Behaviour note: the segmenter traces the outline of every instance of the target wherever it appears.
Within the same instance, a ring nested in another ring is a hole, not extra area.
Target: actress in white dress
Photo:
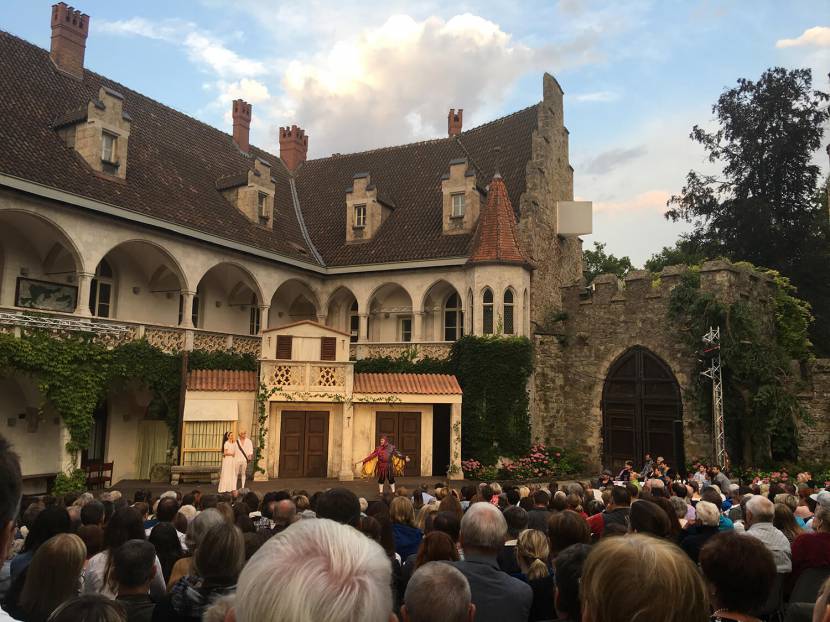
[[[235,436],[233,432],[226,432],[223,437],[223,457],[221,466],[219,483],[218,488],[218,493],[233,492],[236,488],[237,473],[236,462],[236,454],[237,450],[235,440]]]

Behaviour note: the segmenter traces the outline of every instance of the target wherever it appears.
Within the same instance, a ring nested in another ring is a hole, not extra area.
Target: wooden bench
[[[203,482],[210,481],[211,484],[218,486],[220,470],[220,466],[196,465],[189,465],[185,466],[171,466],[171,485],[177,485],[181,482],[187,481],[192,482]]]
[[[86,472],[86,485],[88,490],[102,489],[107,486],[111,485],[112,481],[113,462],[103,463],[104,462],[89,463],[82,467]]]

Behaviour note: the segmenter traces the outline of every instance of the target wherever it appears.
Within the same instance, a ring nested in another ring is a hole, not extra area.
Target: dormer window
[[[104,163],[116,164],[116,155],[117,151],[116,146],[117,136],[107,132],[102,132],[102,154],[101,158]]]
[[[359,204],[354,206],[354,221],[353,227],[357,229],[365,228],[366,224],[366,204]]]
[[[259,224],[263,226],[267,226],[270,219],[270,212],[268,203],[269,195],[259,191],[257,199]]]
[[[451,216],[453,218],[463,218],[465,213],[465,195],[462,193],[451,194],[452,207]]]

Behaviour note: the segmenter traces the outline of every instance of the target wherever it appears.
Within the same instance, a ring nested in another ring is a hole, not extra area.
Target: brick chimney
[[[252,117],[252,106],[240,98],[233,101],[232,106],[233,128],[233,141],[242,152],[249,153],[250,145],[249,141],[250,129],[250,125]]]
[[[463,109],[450,109],[448,115],[448,135],[453,136],[458,135],[462,130]]]
[[[61,70],[78,78],[83,78],[84,59],[86,42],[89,26],[89,16],[67,5],[63,1],[52,6],[51,27],[51,45],[50,56],[55,65]]]
[[[286,167],[291,171],[296,170],[301,163],[306,162],[308,146],[308,138],[305,134],[304,130],[293,124],[291,127],[280,127],[279,132],[280,156]]]

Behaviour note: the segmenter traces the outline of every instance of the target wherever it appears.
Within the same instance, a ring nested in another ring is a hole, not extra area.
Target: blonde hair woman
[[[423,532],[415,526],[415,516],[412,501],[407,497],[398,496],[391,501],[389,512],[394,535],[395,547],[395,552],[404,560],[411,555],[416,554],[423,537]]]
[[[659,620],[663,622],[705,622],[709,620],[709,606],[705,584],[698,570],[685,553],[671,542],[646,535],[630,534],[624,537],[602,539],[592,550],[584,565],[581,584],[582,621],[587,622],[614,622],[622,620]]]
[[[49,539],[38,548],[28,569],[25,582],[19,600],[21,618],[30,621],[45,621],[56,608],[66,601],[78,596],[80,588],[80,578],[86,559],[86,548],[82,540],[74,534],[59,534]]]
[[[533,599],[529,616],[529,620],[547,620],[555,618],[554,603],[554,585],[553,578],[548,565],[548,560],[550,556],[550,548],[547,536],[543,532],[533,529],[526,529],[518,535],[516,547],[516,556],[519,568],[533,591]]]

